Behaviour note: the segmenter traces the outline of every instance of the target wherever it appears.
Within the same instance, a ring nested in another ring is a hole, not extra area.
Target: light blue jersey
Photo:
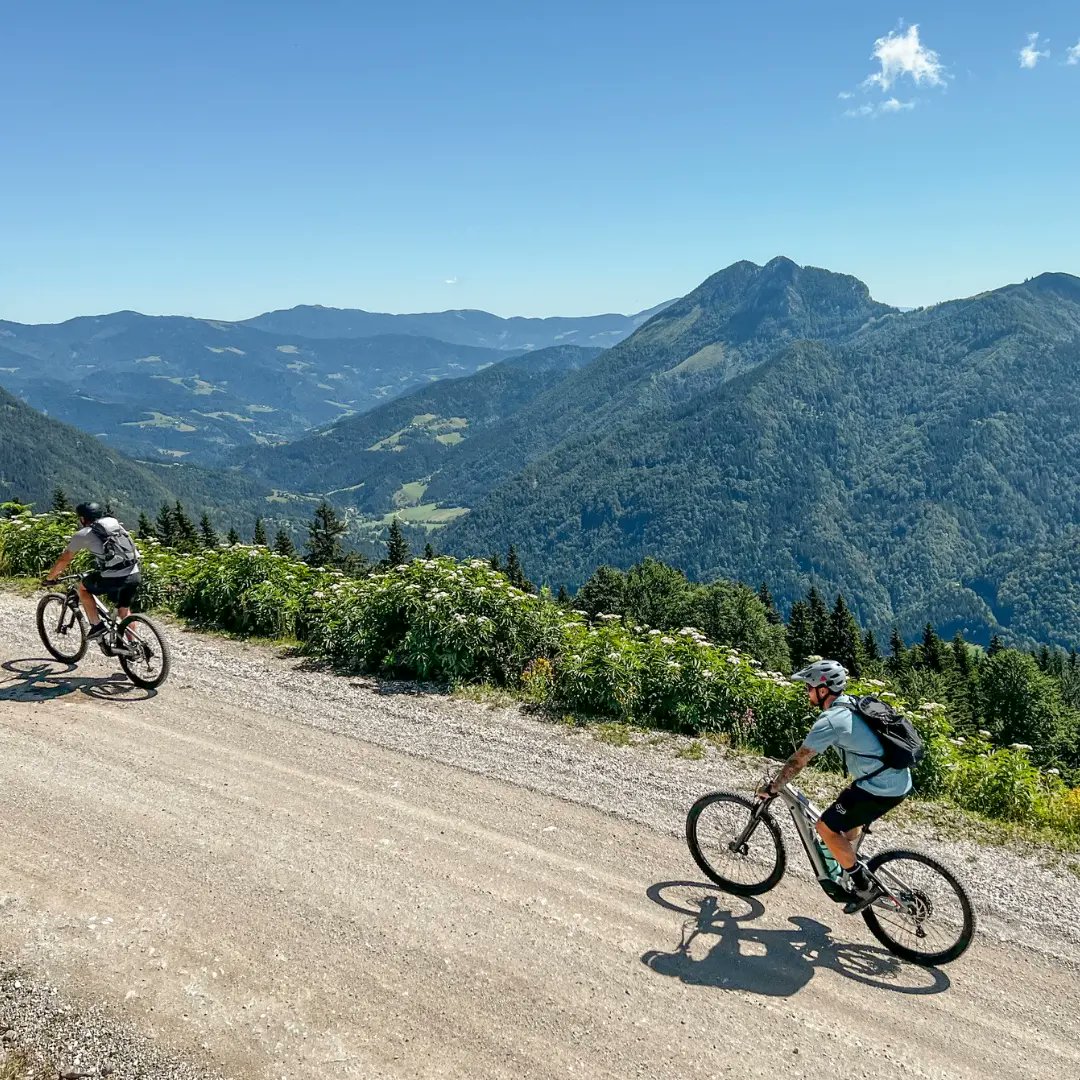
[[[908,794],[913,786],[910,769],[887,769],[868,780],[861,780],[881,767],[882,746],[880,741],[864,720],[853,712],[850,706],[854,704],[850,697],[841,696],[814,724],[804,740],[803,747],[821,754],[833,745],[844,752],[847,769],[859,787],[871,794],[886,797],[899,797]]]

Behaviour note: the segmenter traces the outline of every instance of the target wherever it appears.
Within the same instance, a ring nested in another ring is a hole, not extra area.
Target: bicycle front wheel
[[[756,895],[769,891],[779,883],[786,869],[786,851],[779,827],[766,808],[754,800],[732,792],[720,791],[701,797],[689,810],[686,823],[686,838],[691,855],[702,872],[712,881],[727,891],[742,896]]]
[[[880,852],[867,862],[868,868],[892,894],[877,901],[863,912],[863,917],[872,934],[893,954],[910,962],[925,966],[932,966],[955,960],[968,949],[974,937],[976,922],[972,904],[963,886],[949,869],[931,856],[915,851],[898,849]]]
[[[43,597],[39,602],[36,613],[36,624],[42,642],[50,654],[59,661],[73,665],[83,658],[87,650],[87,629],[82,612],[65,597],[55,592]]]
[[[161,685],[167,678],[171,668],[171,654],[166,640],[157,625],[147,617],[140,615],[130,615],[119,624],[116,634],[117,642],[128,654],[118,654],[118,659],[123,670],[136,686],[147,689],[153,689]]]

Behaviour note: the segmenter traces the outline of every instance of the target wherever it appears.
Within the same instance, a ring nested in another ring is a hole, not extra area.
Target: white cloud
[[[912,25],[906,32],[894,31],[875,41],[872,55],[880,64],[881,70],[869,76],[862,85],[866,88],[875,86],[887,92],[897,80],[907,76],[917,85],[940,86],[945,84],[945,70],[936,52],[925,47],[919,39],[919,25]]]
[[[841,91],[838,95],[839,100],[847,100],[851,99],[854,95],[851,91]]]
[[[1040,59],[1050,56],[1049,50],[1041,51],[1038,48],[1040,36],[1039,32],[1028,33],[1028,43],[1019,52],[1019,63],[1021,68],[1032,69],[1036,66]]]
[[[1072,65],[1080,64],[1080,40],[1078,40],[1076,44],[1067,50],[1067,64]]]
[[[444,284],[450,286],[456,285],[460,279],[455,276],[455,277],[444,279]]]
[[[901,101],[894,96],[882,102],[876,103],[865,103],[859,106],[847,110],[844,115],[851,118],[872,118],[887,114],[911,110],[916,106],[914,101]]]

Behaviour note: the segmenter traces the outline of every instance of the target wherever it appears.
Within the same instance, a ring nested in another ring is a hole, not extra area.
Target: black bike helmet
[[[80,503],[76,508],[76,514],[81,519],[91,521],[98,521],[103,515],[103,511],[99,504],[95,502],[89,502],[87,503]]]

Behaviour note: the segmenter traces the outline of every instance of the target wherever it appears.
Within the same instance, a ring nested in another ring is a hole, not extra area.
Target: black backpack
[[[120,576],[115,572],[125,570],[133,570],[138,562],[138,551],[130,534],[117,522],[114,528],[109,528],[100,520],[94,522],[90,527],[92,532],[102,541],[103,552],[97,559],[100,571],[110,571],[113,576]]]
[[[897,713],[887,704],[874,695],[866,695],[854,700],[852,711],[866,722],[881,743],[883,752],[880,759],[882,763],[880,768],[859,779],[866,780],[888,769],[902,769],[915,767],[925,755],[925,744],[909,719]]]

